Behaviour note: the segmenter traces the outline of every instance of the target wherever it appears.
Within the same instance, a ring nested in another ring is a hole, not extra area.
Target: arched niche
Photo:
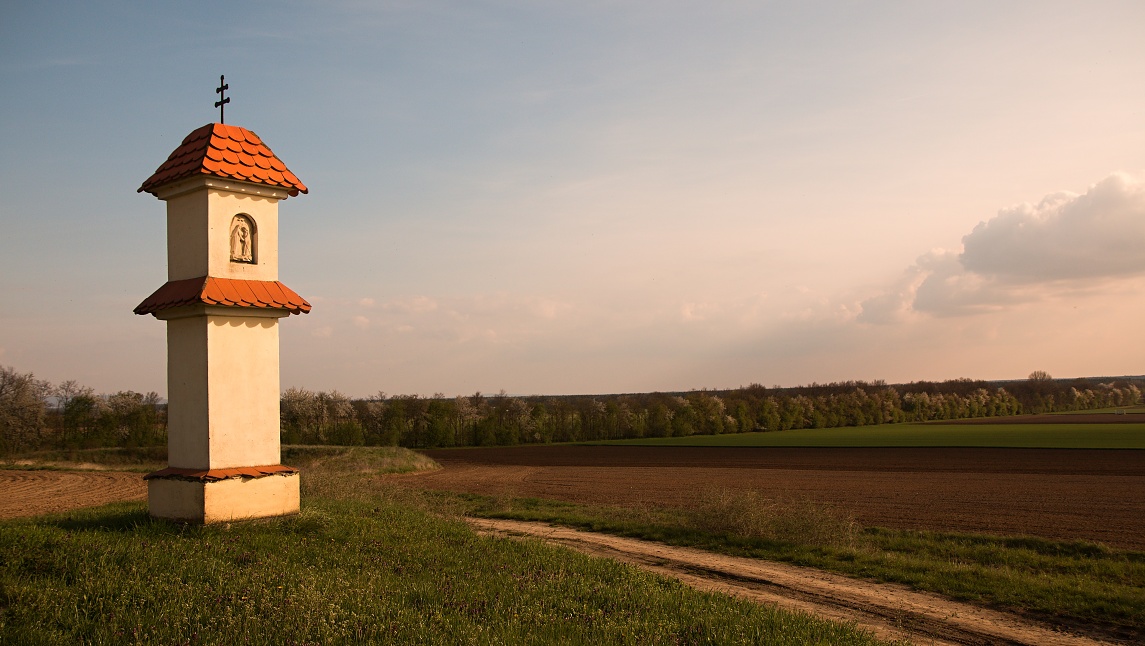
[[[230,258],[231,262],[250,264],[257,264],[257,230],[254,220],[248,215],[239,213],[233,217],[229,230]]]

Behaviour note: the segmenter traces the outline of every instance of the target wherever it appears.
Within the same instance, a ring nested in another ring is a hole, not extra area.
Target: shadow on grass
[[[36,520],[45,525],[52,526],[68,531],[77,531],[115,533],[134,533],[145,528],[151,531],[161,531],[168,527],[171,533],[178,533],[184,530],[184,525],[149,517],[146,506],[139,503],[115,503],[115,504],[70,512],[65,514],[41,517]]]
[[[150,516],[144,503],[126,503],[117,503],[59,514],[20,519],[16,521],[73,532],[83,532],[97,534],[132,534],[157,538],[163,536],[189,536],[203,533],[228,532],[233,528],[244,528],[255,531],[260,531],[270,527],[280,532],[304,535],[321,535],[332,522],[329,514],[323,509],[308,505],[299,514],[277,517],[245,519],[223,523],[202,524],[182,522]]]

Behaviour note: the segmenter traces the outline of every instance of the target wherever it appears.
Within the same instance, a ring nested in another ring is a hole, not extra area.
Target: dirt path
[[[0,470],[0,519],[4,519],[68,511],[77,508],[95,506],[118,501],[145,499],[147,490],[141,473],[98,471],[44,471]]]
[[[774,605],[784,609],[805,612],[834,621],[853,622],[884,640],[906,640],[914,644],[1026,644],[1043,646],[1092,645],[1111,643],[1059,632],[1010,614],[958,603],[933,594],[917,592],[900,585],[871,583],[811,569],[773,562],[727,556],[693,549],[603,534],[597,534],[539,523],[488,519],[468,519],[478,533],[507,537],[534,537],[592,555],[611,558],[677,579],[695,588],[722,593]]]

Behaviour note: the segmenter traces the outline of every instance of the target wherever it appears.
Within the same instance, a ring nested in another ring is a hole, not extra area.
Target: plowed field
[[[1136,412],[1119,414],[1113,413],[1087,413],[1045,414],[1014,416],[982,417],[928,422],[937,425],[1002,425],[1025,424],[1137,424],[1145,422],[1145,413]]]
[[[851,512],[863,525],[910,529],[926,529],[1088,540],[1131,549],[1145,549],[1145,450],[885,448],[878,449],[649,447],[623,446],[549,446],[425,451],[445,469],[399,479],[418,487],[484,494],[502,494],[604,504],[686,506],[700,504],[705,490],[715,488],[759,490],[776,499],[803,499],[834,505]]]
[[[142,500],[146,498],[147,489],[140,473],[109,472],[105,471],[0,470],[0,519],[67,511],[76,508],[95,506],[123,500]]]

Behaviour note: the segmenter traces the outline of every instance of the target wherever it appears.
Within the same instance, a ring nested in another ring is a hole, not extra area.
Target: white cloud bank
[[[980,223],[962,239],[963,251],[934,250],[920,257],[897,285],[862,302],[861,322],[883,324],[902,321],[913,315],[960,316],[996,311],[1015,305],[1076,292],[1099,289],[1120,280],[1145,274],[1145,179],[1125,173],[1115,173],[1093,185],[1083,194],[1062,192],[1049,195],[1037,204],[1023,204],[1001,210],[995,218]]]

